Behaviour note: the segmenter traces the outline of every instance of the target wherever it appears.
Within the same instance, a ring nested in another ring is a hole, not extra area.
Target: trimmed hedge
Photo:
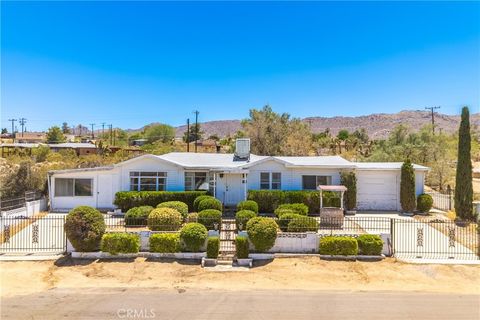
[[[427,194],[420,194],[417,198],[417,210],[419,210],[421,212],[428,213],[431,209],[433,205],[433,199],[431,195]]]
[[[129,209],[125,215],[125,224],[127,227],[138,226],[144,226],[147,224],[147,220],[148,216],[150,213],[154,208],[150,206],[139,206],[141,207],[136,207]]]
[[[221,202],[217,199],[212,197],[213,198],[209,198],[201,200],[198,205],[198,212],[209,209],[214,209],[220,211],[224,210],[223,209],[223,206]]]
[[[357,241],[354,237],[341,236],[335,237],[337,236],[327,236],[320,239],[319,248],[319,253],[323,255],[358,255],[358,246]]]
[[[220,240],[218,236],[211,236],[213,237],[209,237],[207,241],[207,258],[214,259],[218,258],[220,245]]]
[[[171,208],[159,208],[152,210],[148,217],[148,221],[147,221],[149,229],[153,231],[175,231],[179,229],[182,223],[182,217],[180,213],[176,210]]]
[[[207,239],[208,235],[208,231],[205,226],[199,223],[186,223],[180,231],[180,239],[183,247],[185,251],[192,252],[198,252],[202,247]]]
[[[237,211],[235,217],[236,222],[236,226],[237,230],[240,230],[240,225],[241,223],[242,227],[241,229],[244,230],[248,221],[253,218],[257,216],[257,215],[258,214],[253,211],[244,209],[244,210]]]
[[[286,204],[283,204],[279,205],[275,211],[275,213],[278,217],[279,216],[278,212],[282,212],[284,210],[290,210],[297,214],[305,216],[308,215],[308,211],[309,209],[305,204],[301,203],[290,203]]]
[[[237,236],[235,241],[236,247],[236,257],[239,259],[244,259],[248,258],[249,252],[249,242],[247,237],[243,236]]]
[[[66,217],[64,228],[67,237],[76,251],[85,252],[97,251],[99,249],[102,237],[105,232],[106,227],[103,215],[97,210],[88,206],[80,206],[71,210]]]
[[[214,209],[207,209],[198,213],[198,218],[197,222],[203,225],[209,230],[215,230],[215,224],[217,224],[217,230],[219,230],[221,225],[222,212]]]
[[[124,212],[125,212],[134,207],[136,207],[148,205],[154,207],[163,202],[172,201],[180,201],[185,203],[189,206],[189,211],[193,211],[193,201],[199,196],[206,195],[207,191],[120,191],[115,194],[114,204],[120,208]]]
[[[192,212],[187,215],[186,222],[197,222],[198,220],[198,213],[196,212]]]
[[[117,232],[115,233],[107,233],[103,235],[101,242],[101,251],[111,253],[109,254],[115,255],[119,253],[138,253],[140,249],[140,238],[138,234],[128,233],[123,233]]]
[[[383,242],[380,236],[376,235],[365,234],[357,237],[358,249],[359,254],[364,255],[381,255],[383,247]]]
[[[293,212],[294,211],[289,210],[289,211],[281,215],[277,221],[277,223],[282,232],[287,232],[289,223],[294,219],[299,218],[306,217],[301,215],[300,215]]]
[[[198,206],[201,201],[205,199],[214,198],[213,196],[207,195],[201,195],[197,197],[196,197],[193,203],[193,209],[194,211],[198,211]]]
[[[257,252],[265,252],[272,248],[275,242],[277,236],[277,232],[278,226],[274,220],[270,218],[260,217],[256,217],[249,220],[247,224],[247,230],[248,236],[250,240],[253,244]]]
[[[316,232],[318,229],[319,224],[315,218],[302,216],[301,217],[295,218],[291,220],[288,224],[287,228],[287,232]]]
[[[258,214],[259,210],[258,205],[255,201],[249,200],[244,200],[246,201],[242,201],[237,204],[237,211],[248,210],[252,211],[257,214]]]
[[[157,208],[171,208],[176,210],[181,213],[183,219],[185,219],[187,216],[189,211],[188,206],[186,203],[179,201],[166,201],[168,202],[164,202],[157,205]]]
[[[150,252],[165,253],[173,253],[180,252],[181,248],[180,243],[180,233],[161,233],[159,234],[152,234],[149,239]]]

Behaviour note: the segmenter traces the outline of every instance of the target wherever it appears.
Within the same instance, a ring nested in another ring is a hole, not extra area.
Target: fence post
[[[448,206],[450,212],[452,209],[452,190],[449,184],[447,187],[448,201]]]
[[[392,218],[390,218],[390,227],[391,243],[391,255],[393,258],[394,254],[394,219]]]

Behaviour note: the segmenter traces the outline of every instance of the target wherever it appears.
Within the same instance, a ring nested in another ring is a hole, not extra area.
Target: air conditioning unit
[[[236,139],[235,150],[235,160],[249,160],[250,156],[250,139],[248,138],[238,138],[240,139]]]

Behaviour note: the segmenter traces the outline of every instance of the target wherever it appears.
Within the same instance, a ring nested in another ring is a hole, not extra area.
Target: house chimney
[[[249,160],[250,156],[250,139],[248,138],[237,138],[235,144],[235,150],[234,159],[237,160]]]

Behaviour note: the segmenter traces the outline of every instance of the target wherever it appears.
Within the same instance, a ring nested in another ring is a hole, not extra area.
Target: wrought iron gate
[[[220,252],[219,259],[230,259],[234,257],[236,253],[236,248],[235,241],[237,233],[236,224],[235,219],[227,219],[223,218],[222,221],[220,231]]]

